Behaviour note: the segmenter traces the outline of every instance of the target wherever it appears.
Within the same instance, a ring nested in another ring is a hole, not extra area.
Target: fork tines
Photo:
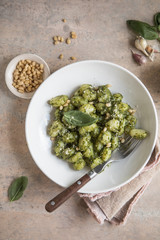
[[[141,142],[143,140],[133,138],[129,136],[125,139],[125,142],[121,144],[120,149],[119,147],[119,152],[124,156],[122,157],[127,157]]]

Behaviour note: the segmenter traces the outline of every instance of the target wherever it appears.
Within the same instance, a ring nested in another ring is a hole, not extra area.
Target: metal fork
[[[108,161],[112,162],[115,161],[120,160],[125,158],[135,150],[135,148],[139,146],[142,141],[142,139],[136,139],[129,136],[127,137],[126,138],[124,143],[121,143],[120,147],[116,150],[113,153],[111,157]]]
[[[98,166],[91,170],[86,174],[79,179],[69,187],[67,188],[51,200],[46,204],[45,208],[48,212],[52,212],[69,198],[76,192],[92,179],[98,174],[102,172],[106,166],[110,163],[120,161],[120,160],[125,158],[130,154],[139,146],[142,141],[143,140],[136,139],[129,137],[127,137],[124,143],[121,143],[120,147],[112,153],[112,154],[111,158],[106,161]]]

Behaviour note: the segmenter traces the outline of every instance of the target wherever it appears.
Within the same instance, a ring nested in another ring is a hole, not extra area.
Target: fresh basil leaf
[[[155,26],[151,26],[147,23],[135,20],[129,20],[128,19],[127,24],[129,27],[130,28],[137,34],[141,36],[146,39],[151,40],[158,39],[159,41],[159,35],[156,30],[156,27]]]
[[[8,194],[9,198],[10,201],[14,201],[20,199],[22,197],[23,193],[27,186],[28,182],[28,178],[26,176],[22,176],[18,178],[13,181],[10,186],[8,190]]]
[[[154,17],[154,22],[158,32],[159,30],[160,32],[160,12],[159,12],[155,14]]]
[[[73,110],[71,111],[65,112],[64,115],[65,120],[70,124],[76,126],[88,126],[96,122],[97,120],[97,119],[90,116],[90,115],[77,110]]]

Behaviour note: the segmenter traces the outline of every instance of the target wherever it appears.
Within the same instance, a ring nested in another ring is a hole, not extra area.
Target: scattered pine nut
[[[122,137],[120,141],[122,142],[120,143],[122,143],[126,142],[125,141],[124,137],[123,139]]]
[[[70,36],[72,39],[76,39],[77,38],[77,34],[74,32],[70,32]]]
[[[111,107],[111,103],[109,102],[110,103],[106,103],[106,107]]]
[[[132,113],[132,109],[129,109],[128,112],[131,113]]]
[[[107,143],[106,147],[109,147],[107,148],[111,147],[111,142],[110,142],[108,143]]]
[[[113,86],[111,84],[107,84],[106,87],[109,88]]]
[[[54,36],[53,39],[53,44],[56,45],[60,43],[60,42],[64,42],[64,38],[60,36]]]
[[[70,32],[71,35],[75,35],[76,33],[72,31],[73,32]]]
[[[64,38],[62,36],[60,39],[60,42],[64,42]]]
[[[68,106],[68,103],[66,103],[62,106],[64,107]]]
[[[59,41],[57,39],[55,42],[54,40],[54,45],[60,44],[59,43]]]
[[[72,35],[71,38],[73,39],[77,39],[77,35]]]
[[[133,115],[136,111],[135,109],[129,109],[128,112]]]
[[[110,117],[110,113],[106,113],[106,119],[109,119]]]
[[[133,115],[136,111],[134,108],[132,111],[132,113]]]
[[[77,36],[76,32],[72,31],[71,33],[70,31],[70,37],[69,37],[65,40],[64,39],[63,37],[59,36],[53,36],[53,44],[56,45],[60,43],[65,41],[66,42],[66,44],[71,44],[71,39],[76,39],[77,37]],[[59,59],[63,59],[63,54],[60,54],[59,57]],[[76,58],[72,56],[69,58],[72,60],[76,60]],[[62,19],[63,22],[66,22],[66,19]],[[23,62],[20,64],[25,64]],[[18,66],[21,67],[21,65]]]
[[[53,39],[55,41],[59,40],[58,39],[57,36],[54,36]]]
[[[63,54],[60,54],[59,57],[59,59],[63,59]]]
[[[70,58],[71,60],[75,60],[77,59],[73,56],[71,56]]]
[[[67,44],[70,44],[71,42],[70,38],[67,38],[66,41]]]
[[[58,109],[62,110],[63,108],[63,106],[59,106],[61,107]]]

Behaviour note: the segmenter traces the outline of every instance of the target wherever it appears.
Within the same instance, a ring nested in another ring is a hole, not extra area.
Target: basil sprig
[[[96,122],[97,120],[97,119],[90,116],[90,115],[77,110],[73,110],[71,111],[65,112],[64,115],[64,119],[70,124],[76,126],[88,126]]]
[[[160,12],[159,12],[155,14],[154,17],[154,22],[157,29],[157,31],[159,31],[160,33]]]
[[[13,181],[10,186],[8,190],[8,193],[9,199],[11,202],[19,199],[22,197],[23,193],[27,186],[28,182],[28,178],[26,176],[22,176],[18,178]]]
[[[152,26],[147,23],[135,20],[127,20],[127,24],[129,27],[130,28],[137,34],[148,40],[152,40],[156,39],[160,40],[159,35],[157,32],[156,27],[154,26]]]

